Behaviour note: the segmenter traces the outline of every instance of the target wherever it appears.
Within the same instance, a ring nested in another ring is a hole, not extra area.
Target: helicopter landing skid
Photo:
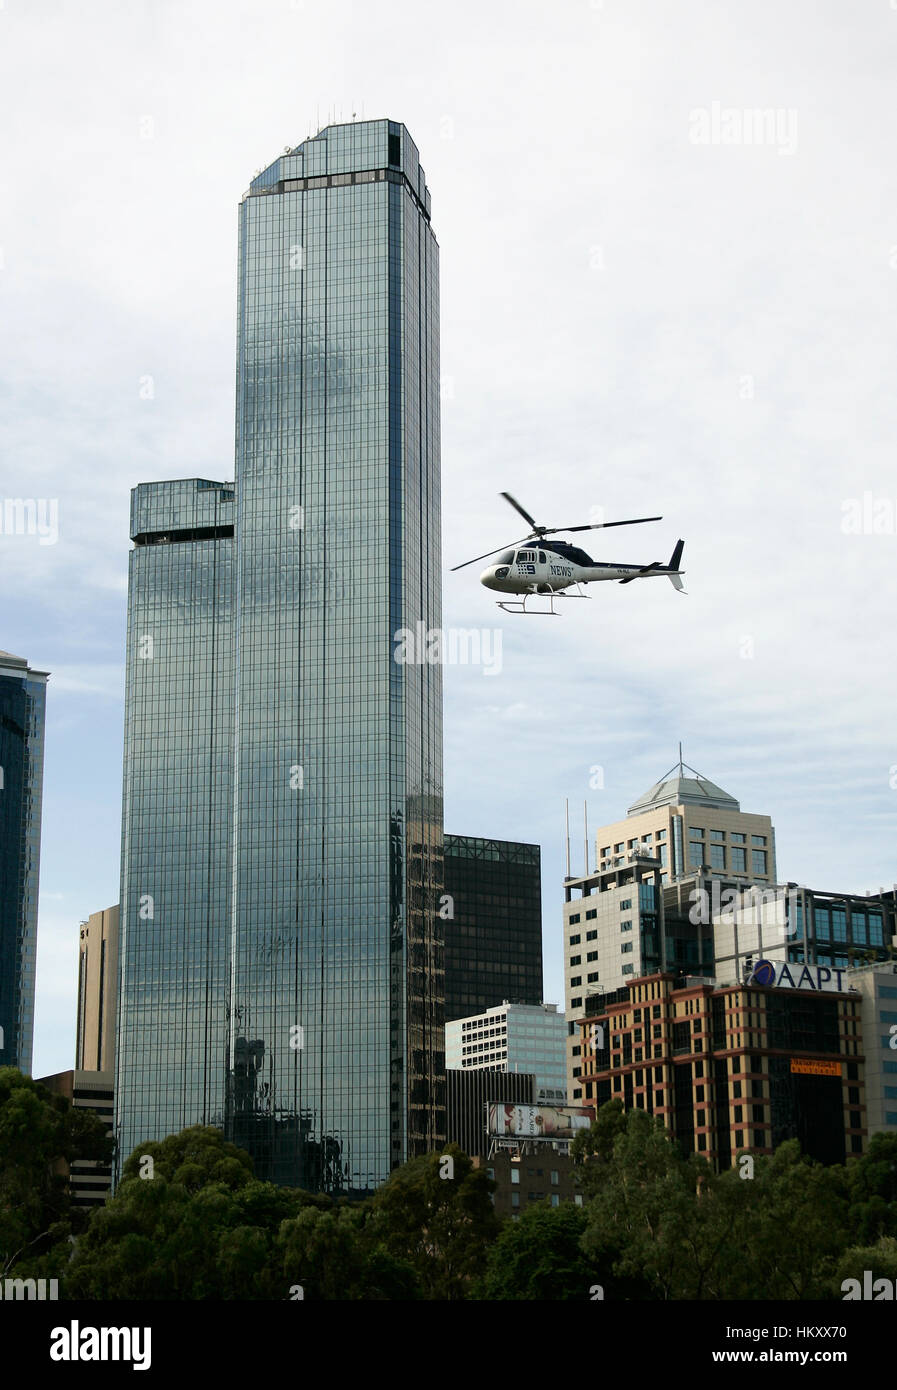
[[[532,616],[562,616],[554,609],[554,602],[556,598],[564,597],[569,598],[577,597],[586,598],[591,597],[582,591],[581,586],[578,594],[565,591],[553,591],[547,594],[526,593],[521,600],[513,600],[497,601],[497,606],[510,613]],[[550,601],[548,608],[527,608],[527,601],[536,598],[546,598]]]

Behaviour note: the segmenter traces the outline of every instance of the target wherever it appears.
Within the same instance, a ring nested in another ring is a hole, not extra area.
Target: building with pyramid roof
[[[703,933],[688,919],[695,889],[711,893],[713,886],[745,889],[752,884],[771,888],[777,883],[774,827],[769,816],[743,812],[736,798],[682,760],[681,745],[678,762],[630,806],[625,818],[599,828],[594,841],[595,860],[582,877],[566,878],[563,914],[566,1019],[572,1024],[587,1014],[590,998],[628,986],[630,981],[670,968],[700,975],[713,971],[713,936],[710,930]],[[568,1039],[568,1093],[573,1104],[582,1100],[580,1041],[575,1029]]]
[[[750,882],[776,883],[775,836],[769,816],[743,812],[737,799],[682,760],[681,747],[679,760],[662,778],[629,806],[626,818],[600,828],[595,837],[596,866],[608,868],[621,864],[635,846],[646,846],[660,859],[664,886],[702,869],[711,875]]]

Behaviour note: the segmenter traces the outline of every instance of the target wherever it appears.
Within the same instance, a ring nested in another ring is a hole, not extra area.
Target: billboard
[[[562,1108],[491,1102],[488,1107],[488,1130],[491,1135],[524,1138],[542,1137],[570,1139],[581,1129],[589,1129],[591,1122],[591,1114],[588,1110],[569,1107]]]
[[[842,1076],[841,1062],[832,1060],[809,1060],[792,1058],[790,1062],[790,1070],[792,1074],[835,1076]]]
[[[746,984],[827,992],[846,992],[842,979],[846,974],[846,970],[820,966],[761,959],[754,964]]]

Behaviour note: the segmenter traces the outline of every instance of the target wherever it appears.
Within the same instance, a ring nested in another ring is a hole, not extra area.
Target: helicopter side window
[[[539,563],[544,565],[546,562],[546,556],[544,552],[540,551],[539,554]]]
[[[517,561],[520,563],[533,563],[535,560],[535,552],[531,551],[524,551],[522,550],[517,552]]]

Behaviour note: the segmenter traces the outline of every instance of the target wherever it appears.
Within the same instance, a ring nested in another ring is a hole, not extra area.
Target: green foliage
[[[14,1068],[0,1067],[0,1275],[12,1274],[56,1277],[65,1264],[70,1252],[69,1236],[83,1225],[83,1217],[71,1207],[63,1164],[79,1159],[111,1162],[112,1146],[101,1120],[91,1111],[73,1108],[65,1097],[55,1095]]]
[[[223,1139],[219,1129],[197,1125],[187,1128],[160,1141],[143,1143],[137,1146],[124,1165],[122,1178],[138,1177],[147,1166],[143,1160],[147,1157],[152,1159],[152,1173],[183,1187],[189,1192],[196,1192],[210,1183],[219,1183],[231,1190],[236,1190],[251,1181],[253,1173],[252,1161],[248,1153]]]
[[[872,1137],[865,1155],[850,1162],[847,1171],[849,1185],[851,1226],[858,1243],[871,1245],[883,1236],[897,1236],[897,1135],[879,1133]]]
[[[613,1141],[613,1157],[596,1159],[601,1177],[588,1208],[588,1226],[582,1245],[595,1258],[615,1250],[613,1273],[642,1284],[654,1298],[701,1297],[708,1257],[701,1231],[708,1217],[707,1207],[698,1203],[698,1187],[710,1181],[710,1167],[695,1154],[683,1159],[660,1122],[638,1109],[625,1114],[625,1124]]]
[[[861,1296],[864,1291],[864,1276],[868,1271],[873,1281],[883,1278],[889,1279],[893,1286],[897,1287],[897,1240],[893,1237],[882,1237],[877,1243],[865,1247],[855,1246],[844,1251],[835,1264],[827,1297],[845,1299],[844,1281],[854,1279],[860,1283]]]
[[[397,1301],[420,1298],[420,1292],[413,1268],[408,1262],[396,1258],[378,1242],[372,1223],[370,1203],[341,1206],[329,1211],[308,1208],[281,1227],[279,1245],[283,1252],[283,1267],[287,1286],[301,1286],[305,1300],[330,1300],[353,1301],[364,1299]]]
[[[482,1168],[474,1168],[471,1158],[455,1145],[448,1145],[443,1152],[423,1155],[397,1169],[371,1199],[371,1228],[369,1236],[383,1251],[413,1270],[425,1299],[454,1300],[467,1297],[472,1278],[482,1270],[489,1247],[501,1228],[490,1197],[495,1185]],[[445,1168],[442,1158],[451,1157],[455,1169],[452,1177],[439,1176]]]
[[[217,1129],[195,1126],[155,1144],[141,1144],[128,1159],[117,1192],[93,1217],[87,1234],[80,1238],[66,1278],[66,1296],[76,1298],[169,1300],[286,1298],[278,1236],[279,1228],[307,1206],[330,1205],[327,1199],[255,1180],[249,1156],[224,1140]],[[153,1157],[153,1177],[140,1177],[142,1155]]]
[[[594,1257],[616,1249],[613,1274],[636,1280],[661,1299],[811,1299],[825,1296],[833,1263],[849,1238],[847,1175],[842,1167],[825,1168],[801,1156],[796,1140],[780,1146],[772,1158],[754,1158],[753,1178],[742,1178],[738,1168],[716,1174],[698,1154],[683,1155],[659,1122],[641,1110],[632,1110],[625,1115],[625,1128],[613,1142],[613,1157],[595,1160],[600,1178],[587,1211],[588,1225],[582,1244]]]
[[[621,1100],[614,1099],[601,1106],[590,1128],[577,1133],[571,1148],[571,1156],[576,1164],[583,1165],[580,1177],[582,1185],[588,1190],[593,1190],[600,1185],[603,1166],[611,1162],[617,1137],[626,1131],[626,1116]]]
[[[76,1238],[60,1161],[110,1156],[100,1120],[8,1068],[0,1070],[0,1271],[21,1277],[58,1277],[68,1298],[173,1300],[286,1300],[300,1296],[311,1301],[406,1300],[589,1301],[597,1284],[606,1299],[840,1299],[846,1278],[897,1278],[897,1135],[875,1135],[864,1158],[826,1168],[805,1158],[793,1140],[766,1158],[716,1174],[699,1154],[683,1154],[659,1121],[638,1108],[625,1113],[618,1100],[601,1107],[592,1128],[574,1141],[576,1169],[588,1205],[530,1206],[517,1221],[499,1222],[492,1204],[493,1181],[455,1146],[416,1158],[397,1170],[371,1198],[353,1203],[260,1182],[253,1175],[251,1159],[213,1128],[194,1126],[157,1143],[144,1143],[128,1158],[118,1190]]]
[[[486,1270],[474,1287],[474,1297],[483,1300],[535,1300],[590,1301],[592,1285],[600,1284],[607,1296],[608,1277],[602,1276],[599,1266],[585,1254],[580,1241],[588,1223],[584,1209],[569,1203],[553,1208],[543,1202],[525,1209],[518,1220],[507,1221],[489,1252]]]

